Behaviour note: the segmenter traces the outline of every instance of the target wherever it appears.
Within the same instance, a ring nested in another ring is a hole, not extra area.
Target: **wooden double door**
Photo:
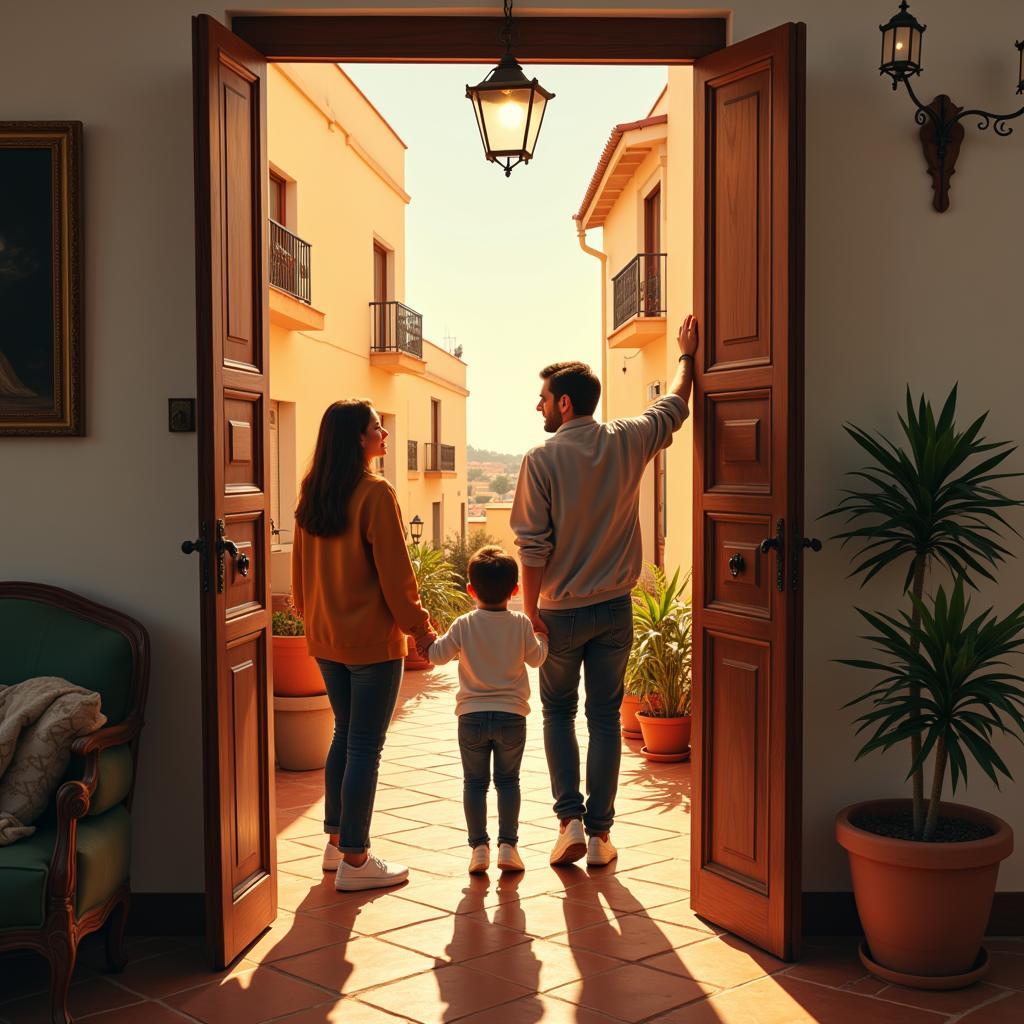
[[[802,445],[802,322],[803,26],[789,25],[726,48],[722,25],[668,20],[654,33],[642,19],[593,19],[589,32],[577,32],[580,19],[538,19],[522,29],[536,60],[620,59],[625,44],[638,60],[695,64],[696,163],[695,306],[703,336],[694,395],[694,736],[691,885],[695,911],[782,957],[794,956],[799,938],[801,615],[799,583]],[[270,18],[249,19],[249,38],[276,39],[257,48],[205,15],[194,19],[199,477],[199,536],[188,546],[199,554],[202,621],[207,928],[214,963],[229,963],[271,923],[276,913],[269,554],[270,546],[266,95],[267,59],[352,59],[352,34],[333,34],[321,18],[311,37],[298,17],[283,34],[267,28]],[[382,18],[337,19],[366,40],[364,56],[433,60],[490,59],[490,31],[490,19],[424,18],[424,31],[383,32]],[[684,41],[665,53],[666,33],[681,32]]]

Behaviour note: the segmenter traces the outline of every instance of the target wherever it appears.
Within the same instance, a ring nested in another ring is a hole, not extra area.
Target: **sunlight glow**
[[[509,100],[502,104],[499,108],[499,117],[503,127],[511,129],[519,128],[524,123],[525,117],[525,111],[523,106],[513,101]]]

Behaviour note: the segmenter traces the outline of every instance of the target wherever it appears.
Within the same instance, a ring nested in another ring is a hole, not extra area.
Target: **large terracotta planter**
[[[641,728],[646,752],[655,755],[676,755],[684,753],[689,749],[692,721],[691,716],[667,717],[660,717],[641,712],[636,716]]]
[[[275,695],[287,697],[304,697],[325,694],[326,690],[323,678],[315,659],[309,655],[305,636],[274,636],[272,640],[273,650],[273,689]]]
[[[641,734],[640,724],[637,718],[637,712],[641,710],[644,702],[641,698],[627,693],[623,698],[620,708],[620,721],[622,734],[629,738],[640,738]]]
[[[864,962],[871,970],[873,961],[883,968],[906,976],[901,983],[937,988],[928,979],[963,977],[968,984],[979,975],[976,967],[993,900],[999,863],[1013,852],[1013,835],[1009,824],[996,816],[966,805],[941,803],[940,815],[986,824],[995,832],[991,837],[967,842],[924,843],[879,836],[852,825],[851,820],[864,811],[878,813],[909,809],[909,799],[868,801],[844,808],[836,817],[836,839],[848,854],[856,903],[870,955]]]
[[[304,697],[274,697],[275,754],[279,765],[282,769],[293,771],[308,771],[323,768],[334,732],[334,717],[328,697],[324,694]]]

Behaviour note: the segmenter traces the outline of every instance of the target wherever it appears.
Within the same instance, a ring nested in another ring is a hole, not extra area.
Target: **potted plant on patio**
[[[334,729],[334,718],[321,673],[315,659],[308,654],[302,617],[290,605],[287,610],[272,612],[272,625],[275,756],[282,769],[296,771],[316,770],[323,767]]]
[[[986,413],[961,432],[955,422],[957,390],[954,386],[938,417],[922,396],[916,410],[908,388],[902,425],[906,448],[849,424],[846,431],[871,458],[871,464],[853,474],[859,482],[828,515],[846,515],[846,528],[837,537],[859,545],[852,574],[866,582],[886,568],[908,562],[902,586],[910,605],[897,616],[858,610],[874,631],[868,638],[882,655],[876,660],[848,659],[842,662],[877,675],[869,690],[846,705],[869,705],[856,723],[870,734],[857,756],[902,745],[908,747],[912,798],[867,801],[842,809],[836,819],[836,837],[848,853],[857,908],[867,937],[860,954],[867,969],[890,981],[924,988],[952,988],[971,983],[983,974],[988,961],[981,944],[991,907],[999,864],[1013,850],[1011,828],[996,816],[965,805],[941,802],[947,772],[954,791],[973,762],[995,781],[1010,774],[992,742],[996,734],[1024,735],[1024,691],[1004,661],[1024,646],[1024,605],[1000,620],[990,609],[972,617],[965,591],[979,576],[994,581],[993,571],[1009,554],[999,540],[1004,510],[1022,504],[998,489],[1010,474],[997,471],[1015,448],[980,436]],[[952,588],[939,587],[932,600],[922,599],[928,565],[941,565],[953,576]],[[928,758],[932,758],[930,795],[923,794]]]
[[[678,761],[688,757],[691,731],[690,703],[691,691],[692,609],[690,597],[683,597],[683,591],[690,578],[689,572],[681,582],[679,570],[669,579],[663,570],[652,566],[651,583],[634,591],[634,637],[626,674],[627,684],[632,692],[641,698],[644,707],[636,715],[644,741],[641,752],[650,761]]]
[[[413,543],[408,549],[422,605],[430,617],[431,624],[439,634],[445,632],[459,615],[471,610],[473,603],[459,581],[443,551],[427,545]],[[430,668],[430,661],[420,657],[410,636],[406,668],[412,670]]]

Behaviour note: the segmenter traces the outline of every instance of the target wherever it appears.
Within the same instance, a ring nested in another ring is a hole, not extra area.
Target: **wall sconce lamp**
[[[1007,114],[995,114],[979,109],[965,109],[954,104],[946,94],[939,94],[927,105],[921,104],[910,83],[910,79],[922,71],[921,56],[922,38],[926,28],[909,12],[907,0],[901,0],[899,11],[884,25],[879,26],[882,36],[880,73],[891,76],[893,91],[902,83],[916,107],[915,121],[921,127],[920,135],[934,194],[933,207],[940,213],[949,208],[949,187],[965,132],[961,119],[977,115],[979,130],[993,129],[998,136],[1008,136],[1014,129],[1006,123],[1024,114],[1024,107]],[[1017,94],[1024,94],[1024,41],[1018,41],[1019,61]]]
[[[416,514],[409,523],[411,538],[414,544],[419,544],[422,536],[424,525],[423,520]]]
[[[486,159],[503,166],[506,178],[510,176],[512,168],[521,163],[528,163],[533,156],[547,104],[555,95],[542,87],[536,78],[528,79],[513,55],[512,0],[504,0],[505,22],[500,34],[506,50],[499,63],[477,86],[466,86],[466,95],[472,102]]]

